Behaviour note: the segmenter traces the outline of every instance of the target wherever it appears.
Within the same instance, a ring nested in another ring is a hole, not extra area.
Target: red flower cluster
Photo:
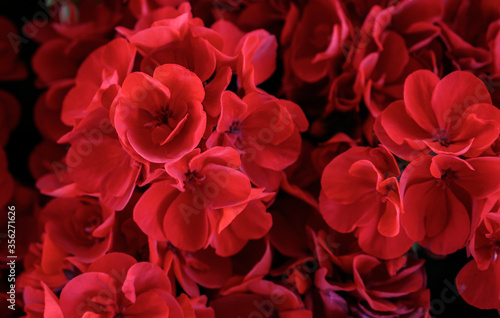
[[[39,194],[20,186],[9,173],[7,157],[0,148],[1,207],[15,206],[32,230],[18,249],[24,266],[16,281],[17,299],[28,317],[291,317],[429,317],[434,314],[424,258],[444,257],[464,248],[472,259],[457,275],[456,286],[463,299],[477,308],[500,310],[500,98],[500,7],[495,1],[387,0],[236,1],[226,0],[125,0],[45,1],[51,20],[41,26],[34,20],[21,30],[40,44],[31,61],[38,88],[44,89],[34,107],[34,121],[43,140],[31,153],[29,168]],[[5,147],[20,115],[18,102],[9,94],[0,90],[0,146]],[[13,50],[0,50],[0,81],[24,78],[27,71]],[[15,35],[15,27],[1,17],[4,32]]]

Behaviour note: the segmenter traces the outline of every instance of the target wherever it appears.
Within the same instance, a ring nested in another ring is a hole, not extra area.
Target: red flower
[[[357,145],[356,141],[347,135],[343,133],[338,133],[327,141],[319,145],[319,147],[314,150],[311,155],[312,159],[311,160],[313,164],[315,169],[321,174],[325,168],[336,156]]]
[[[360,246],[364,251],[381,258],[388,259],[398,257],[407,251],[413,243],[401,227],[400,220],[402,209],[398,183],[399,169],[393,156],[384,148],[374,148],[354,147],[334,158],[324,170],[321,182],[322,190],[320,197],[320,210],[327,224],[337,231],[345,233],[356,230]]]
[[[210,27],[218,32],[224,41],[224,45],[221,51],[223,55],[219,57],[223,64],[229,64],[236,72],[238,76],[238,86],[242,87],[246,94],[257,90],[256,86],[268,79],[274,73],[276,66],[277,43],[275,37],[265,30],[260,29],[245,33],[231,23],[224,20],[219,20]]]
[[[474,259],[464,266],[457,276],[456,283],[461,296],[470,304],[476,307],[484,309],[496,309],[500,311],[500,260],[499,256],[500,252],[500,215],[497,204],[497,211],[488,213],[473,235],[469,249]]]
[[[147,262],[136,262],[132,257],[121,253],[111,253],[100,258],[90,265],[86,273],[79,275],[68,282],[61,292],[60,301],[60,306],[65,317],[87,317],[91,315],[98,316],[112,316],[119,315],[123,317],[158,317],[181,318],[185,317],[185,309],[194,309],[189,307],[189,301],[185,304],[182,296],[179,300],[183,303],[183,307],[171,293],[171,284],[165,272],[157,266]]]
[[[237,170],[240,165],[239,155],[234,149],[226,147],[214,147],[202,153],[197,149],[178,160],[165,165],[166,172],[176,181],[166,181],[155,183],[144,193],[135,207],[134,212],[134,219],[141,229],[152,239],[163,241],[168,240],[176,247],[190,251],[194,251],[207,246],[215,232],[220,233],[246,208],[250,200],[259,198],[261,190],[252,189],[250,181],[247,176]]]
[[[222,46],[229,47],[231,43],[226,43],[216,31],[205,27],[198,18],[192,18],[189,2],[183,2],[177,9],[167,6],[149,13],[141,18],[136,24],[134,30],[125,29],[121,27],[117,30],[122,34],[133,44],[138,47],[140,54],[144,57],[140,64],[140,70],[148,75],[152,75],[156,67],[166,64],[177,64],[186,68],[197,75],[203,83],[205,88],[205,97],[203,101],[204,110],[207,112],[209,125],[206,130],[211,132],[212,127],[220,113],[220,94],[225,90],[231,79],[231,67],[235,68],[231,59],[223,56],[220,50]]]
[[[172,64],[167,64],[156,68],[153,77],[139,72],[130,74],[123,83],[121,92],[114,107],[114,122],[118,135],[126,150],[133,156],[143,161],[162,163],[181,157],[192,150],[198,145],[205,130],[206,122],[206,116],[201,103],[205,96],[203,84],[195,74],[181,66]]]
[[[60,117],[63,123],[69,126],[74,126],[78,121],[97,108],[102,107],[109,109],[111,102],[116,95],[120,84],[124,81],[125,77],[131,72],[136,54],[136,48],[124,39],[118,38],[102,46],[89,54],[80,66],[76,75],[74,87],[71,88],[64,98]]]
[[[261,93],[251,93],[240,99],[236,94],[227,91],[222,94],[222,110],[216,130],[207,141],[207,147],[219,146],[228,146],[236,149],[241,153],[242,161],[242,169],[256,185],[264,187],[269,191],[273,191],[278,188],[283,177],[282,170],[294,163],[300,154],[301,141],[300,132],[306,130],[308,126],[307,120],[299,107],[294,103],[284,100],[279,100],[269,95]]]
[[[377,119],[374,126],[375,133],[382,143],[396,155],[410,161],[418,156],[432,151],[439,154],[462,155],[469,157],[478,156],[496,140],[500,131],[500,111],[491,104],[491,98],[485,85],[472,74],[458,71],[448,75],[441,80],[435,75],[429,71],[416,71],[407,78],[404,89],[404,100],[393,102]]]
[[[410,238],[416,240],[419,244],[437,254],[446,255],[464,247],[471,232],[480,216],[480,200],[487,198],[497,191],[500,185],[500,158],[494,157],[483,157],[464,160],[459,158],[447,155],[438,155],[433,157],[427,156],[413,162],[407,166],[401,177],[401,189],[405,211],[401,217],[401,222]]]
[[[42,289],[36,289],[28,285],[23,293],[24,310],[30,318],[34,317],[38,318],[50,314],[51,317],[56,318],[64,318],[59,304],[59,300],[54,293],[46,284],[42,282]]]
[[[323,293],[332,294],[329,298],[334,299],[335,291],[344,290],[350,296],[354,297],[354,302],[351,298],[346,297],[350,315],[357,317],[431,317],[428,313],[430,305],[430,292],[426,288],[426,276],[423,261],[405,257],[388,261],[382,261],[370,255],[363,254],[353,257],[353,282],[349,284],[324,279],[326,269],[318,270],[316,276],[316,284]]]

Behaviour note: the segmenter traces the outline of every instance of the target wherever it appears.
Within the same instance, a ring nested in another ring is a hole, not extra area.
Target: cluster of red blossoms
[[[34,107],[34,121],[43,141],[32,151],[28,165],[37,190],[22,185],[9,174],[6,153],[0,148],[0,207],[17,207],[17,261],[22,263],[16,281],[16,306],[29,317],[148,317],[191,318],[284,317],[429,317],[434,314],[423,256],[440,258],[465,248],[471,258],[456,278],[456,288],[465,302],[482,309],[500,309],[500,5],[497,0],[192,0],[46,0],[42,12],[49,20],[34,19],[18,31],[10,21],[0,18],[0,82],[23,79],[29,73],[16,54],[29,37],[40,44],[31,61],[37,87],[44,90]],[[0,146],[4,147],[21,114],[16,97],[0,90]],[[8,241],[1,241],[2,269],[8,261]]]

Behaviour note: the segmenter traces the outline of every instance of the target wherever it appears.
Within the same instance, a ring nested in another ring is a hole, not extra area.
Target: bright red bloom
[[[114,111],[114,122],[118,135],[126,150],[133,156],[146,161],[162,163],[181,157],[192,150],[198,145],[205,130],[206,122],[206,116],[201,103],[205,96],[203,84],[195,74],[181,66],[172,64],[166,64],[155,69],[153,77],[139,72],[130,74],[123,83],[121,92],[117,100]]]
[[[401,256],[410,248],[413,242],[401,227],[400,220],[402,209],[398,181],[399,169],[393,156],[384,148],[353,147],[332,160],[328,166],[324,169],[321,182],[322,190],[320,197],[320,211],[328,225],[339,232],[347,233],[355,230],[361,247],[364,251],[381,258],[389,259]]]
[[[62,290],[60,298],[60,306],[65,317],[112,316],[119,315],[123,317],[158,317],[181,318],[185,317],[189,311],[189,301],[185,304],[182,296],[177,301],[171,293],[171,284],[168,277],[164,271],[156,265],[146,262],[136,262],[131,256],[120,253],[111,253],[100,258],[91,264],[86,272],[70,280]]]
[[[459,249],[464,247],[471,232],[471,227],[475,227],[482,211],[478,209],[480,200],[487,198],[496,192],[500,186],[500,158],[494,157],[483,157],[464,160],[457,157],[446,155],[438,155],[436,156],[426,156],[413,162],[407,166],[401,177],[401,189],[405,211],[401,217],[401,222],[409,237],[434,253],[443,255],[452,253]]]
[[[457,71],[448,75],[441,80],[435,75],[429,71],[416,71],[407,77],[404,88],[404,100],[393,102],[377,119],[374,126],[375,133],[382,143],[396,155],[410,161],[422,154],[426,154],[432,151],[439,154],[462,155],[469,157],[478,156],[496,140],[500,131],[500,111],[491,104],[491,98],[485,85],[480,80],[470,73]]]
[[[499,256],[500,252],[500,215],[497,204],[497,211],[488,213],[472,237],[469,249],[474,258],[469,263],[465,265],[457,276],[456,281],[457,287],[460,294],[468,303],[476,307],[484,309],[496,309],[500,311],[500,260]]]
[[[230,47],[232,43],[226,43],[217,32],[209,28],[204,27],[203,22],[198,18],[193,18],[188,1],[183,3],[177,8],[166,6],[145,15],[137,23],[132,31],[121,27],[117,30],[122,34],[133,44],[138,47],[140,53],[143,57],[140,64],[140,71],[152,76],[156,67],[166,64],[176,64],[184,67],[196,74],[203,83],[205,90],[205,97],[203,101],[204,109],[209,117],[208,120],[207,133],[211,132],[220,113],[220,96],[231,81],[231,67],[236,68],[232,59],[224,57],[220,50],[224,47]]]
[[[134,219],[141,229],[152,239],[163,241],[168,240],[176,247],[190,251],[194,251],[209,245],[211,239],[215,232],[220,233],[247,207],[249,201],[260,197],[261,189],[252,189],[250,181],[246,175],[237,170],[240,166],[239,154],[234,149],[227,147],[214,147],[202,153],[197,149],[178,160],[165,165],[165,170],[175,181],[166,181],[155,183],[144,193],[134,209]]]
[[[278,188],[283,177],[282,170],[294,163],[300,154],[301,140],[300,131],[307,130],[308,122],[298,105],[286,100],[279,100],[270,95],[262,93],[251,93],[240,99],[236,94],[227,91],[222,94],[222,112],[216,130],[207,141],[207,147],[222,146],[228,146],[236,149],[241,153],[242,161],[242,169],[256,185],[264,187],[269,191],[273,191]]]

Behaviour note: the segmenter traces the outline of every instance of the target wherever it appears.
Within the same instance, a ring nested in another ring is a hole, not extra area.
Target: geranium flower
[[[437,154],[462,155],[469,157],[478,156],[496,140],[500,131],[500,111],[491,104],[491,98],[485,85],[480,80],[470,73],[458,71],[451,73],[441,80],[430,71],[423,70],[412,73],[406,80],[404,88],[404,99],[392,103],[377,119],[374,126],[374,130],[377,136],[386,147],[397,156],[410,161],[418,156],[432,151]]]
[[[360,247],[366,252],[381,258],[388,259],[398,257],[407,251],[413,243],[401,227],[400,220],[403,211],[397,178],[399,174],[399,169],[393,156],[384,148],[353,147],[332,160],[324,170],[321,181],[322,187],[320,198],[320,210],[327,224],[337,231],[345,233],[355,231],[358,237]]]
[[[198,145],[205,130],[206,122],[206,116],[201,103],[205,96],[203,84],[199,78],[193,73],[181,66],[173,64],[166,64],[155,69],[153,77],[140,72],[132,73],[124,80],[121,91],[113,106],[114,122],[118,135],[126,150],[133,156],[140,160],[158,163],[164,163],[180,157],[191,151]]]
[[[489,213],[484,217],[483,221],[476,230],[471,240],[469,247],[469,251],[473,255],[474,259],[464,266],[457,276],[456,280],[457,288],[461,296],[470,304],[476,307],[484,309],[495,309],[500,310],[500,260],[499,256],[500,250],[500,215],[497,205],[497,210]],[[481,291],[485,289],[489,291],[485,293]]]
[[[494,157],[483,157],[464,160],[450,155],[439,155],[435,156],[426,156],[413,162],[407,166],[401,177],[401,189],[405,211],[401,217],[401,222],[409,237],[434,253],[443,255],[452,253],[459,249],[464,247],[474,225],[480,217],[480,200],[486,199],[499,190],[500,183],[500,158]]]
[[[240,99],[236,94],[227,91],[222,94],[222,110],[216,130],[207,141],[207,147],[222,146],[228,146],[236,149],[241,153],[242,163],[242,169],[256,185],[264,187],[269,191],[276,191],[283,177],[282,170],[294,163],[300,154],[301,142],[300,131],[307,130],[308,122],[300,108],[294,103],[284,100],[279,100],[267,94],[261,93],[251,93]]]
[[[152,239],[163,241],[169,240],[176,247],[190,251],[194,251],[207,246],[215,232],[220,234],[247,206],[252,199],[259,199],[262,189],[252,189],[250,181],[246,175],[237,170],[240,166],[239,154],[234,149],[227,147],[214,147],[201,153],[198,148],[178,160],[165,165],[165,171],[175,179],[155,183],[143,194],[134,209],[134,219],[141,229]]]
[[[136,262],[131,256],[121,253],[111,253],[100,258],[91,264],[86,272],[70,280],[63,289],[60,296],[60,307],[64,317],[79,317],[117,315],[124,317],[132,317],[136,316],[147,317],[158,317],[183,318],[190,312],[197,317],[188,299],[182,296],[177,300],[171,293],[171,283],[166,273],[159,267],[148,262]],[[212,314],[204,317],[214,317]]]

